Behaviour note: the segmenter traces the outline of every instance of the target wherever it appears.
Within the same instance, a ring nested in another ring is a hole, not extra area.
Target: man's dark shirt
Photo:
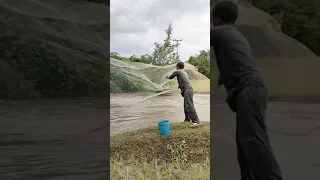
[[[249,44],[245,37],[241,33],[234,25],[224,25],[211,28],[210,37],[210,46],[213,46],[216,57],[217,66],[220,72],[221,79],[219,81],[223,81],[223,83],[228,92],[232,89],[242,88],[243,87],[250,84],[263,83],[260,73],[257,67]]]
[[[172,78],[177,77],[178,82],[179,86],[179,88],[181,91],[182,92],[188,88],[192,89],[191,82],[190,84],[189,78],[186,72],[182,69],[178,70],[176,70],[167,78],[170,79],[174,79]]]

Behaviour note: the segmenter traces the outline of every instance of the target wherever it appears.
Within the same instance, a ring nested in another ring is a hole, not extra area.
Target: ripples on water
[[[46,101],[42,102],[8,103],[2,103],[0,111],[1,115],[0,128],[0,179],[3,180],[45,180],[74,180],[106,179],[108,169],[108,159],[106,155],[106,151],[108,146],[107,133],[107,129],[103,128],[106,124],[106,120],[108,117],[108,102],[104,103],[79,103],[68,101]]]

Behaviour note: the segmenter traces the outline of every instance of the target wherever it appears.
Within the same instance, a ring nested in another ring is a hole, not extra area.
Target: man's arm
[[[218,79],[218,83],[217,88],[218,88],[222,85],[224,84],[223,80],[221,75],[219,75]]]
[[[220,42],[221,35],[222,31],[223,31],[221,27],[211,27],[210,32],[210,47],[213,47],[219,44]]]
[[[221,27],[212,27],[210,30],[210,58],[211,64],[213,64],[217,65],[216,62],[217,64],[217,59],[215,50],[220,47],[221,41],[222,36],[221,38],[222,31]]]
[[[175,72],[171,72],[173,73],[167,77],[168,79],[172,79],[177,76],[177,70],[173,71]]]

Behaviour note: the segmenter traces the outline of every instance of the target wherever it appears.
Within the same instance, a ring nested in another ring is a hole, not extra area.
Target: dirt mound
[[[319,72],[318,68],[320,64],[319,58],[304,45],[282,33],[279,23],[270,15],[254,7],[249,3],[241,1],[238,5],[239,11],[239,18],[237,25],[242,32],[247,38],[256,57],[258,66],[264,78],[269,94],[269,98],[273,100],[290,101],[301,101],[320,100],[320,87],[314,82],[318,82]],[[211,83],[215,85],[217,84],[218,71],[217,66],[212,66],[211,73],[212,74]],[[217,91],[215,90],[213,94],[214,99],[225,99],[225,90]]]
[[[18,0],[0,1],[0,26],[2,29],[0,39],[0,69],[6,69],[0,73],[0,90],[1,97],[20,96],[25,96],[31,92],[49,96],[95,95],[100,93],[107,89],[108,60],[107,48],[109,35],[108,31],[109,19],[105,15],[109,9],[107,6],[85,2],[77,3],[73,1],[58,0],[54,1],[42,0],[32,0],[22,3]]]

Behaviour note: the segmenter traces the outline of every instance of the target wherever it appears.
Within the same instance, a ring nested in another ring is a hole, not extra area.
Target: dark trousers
[[[282,180],[281,172],[278,164],[275,158],[273,150],[270,144],[265,121],[265,113],[267,106],[267,89],[262,85],[249,85],[236,94],[236,117],[237,123],[236,128],[236,132],[237,154],[241,172],[242,180]]]
[[[182,94],[184,98],[184,109],[185,117],[185,121],[190,121],[190,120],[194,123],[200,123],[197,113],[194,106],[193,99],[193,89],[186,89]]]

